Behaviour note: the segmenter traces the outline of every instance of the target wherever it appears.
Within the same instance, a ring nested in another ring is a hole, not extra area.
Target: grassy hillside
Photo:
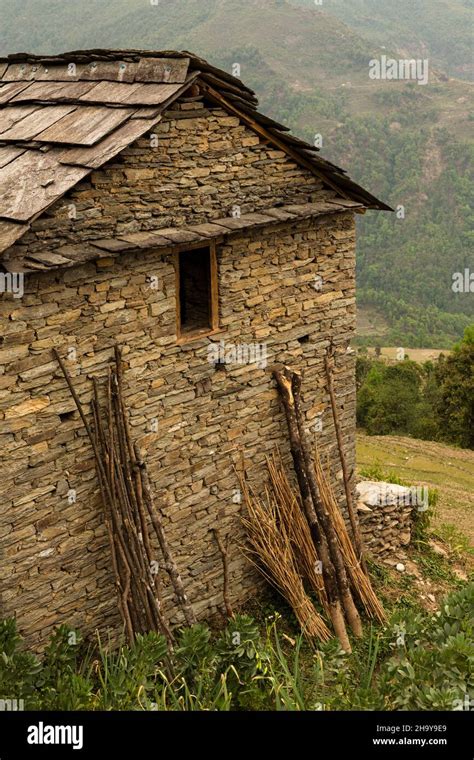
[[[367,436],[361,433],[357,438],[357,463],[359,472],[377,466],[385,473],[396,475],[412,485],[424,485],[436,489],[440,495],[435,510],[433,524],[434,530],[448,533],[446,526],[453,526],[466,535],[474,547],[474,513],[472,507],[474,487],[474,452],[466,449],[459,449],[439,443],[418,440],[406,437],[392,436]]]
[[[472,0],[370,0],[332,0],[319,7],[303,0],[162,0],[155,6],[144,0],[88,0],[82,4],[63,0],[0,0],[0,52],[15,50],[49,51],[102,46],[191,49],[228,70],[239,62],[243,79],[257,91],[263,111],[292,127],[294,133],[312,142],[316,134],[323,135],[322,155],[347,168],[355,179],[394,207],[404,206],[405,218],[400,220],[393,214],[367,214],[359,223],[358,271],[359,309],[379,312],[384,344],[447,349],[461,334],[474,315],[473,295],[452,292],[452,275],[468,267],[471,219],[470,205],[474,184],[469,162],[472,155],[470,104],[467,82],[446,77],[442,71],[467,74],[469,26],[466,22]],[[385,53],[430,56],[430,84],[371,81],[368,76],[368,61]],[[377,335],[364,336],[364,342],[375,342]]]
[[[374,42],[395,49],[403,56],[428,57],[435,61],[434,65],[457,77],[472,77],[472,12],[474,8],[473,0],[399,0],[395,3],[391,0],[333,0],[322,5],[352,28]],[[297,6],[315,7],[314,0],[292,0]]]

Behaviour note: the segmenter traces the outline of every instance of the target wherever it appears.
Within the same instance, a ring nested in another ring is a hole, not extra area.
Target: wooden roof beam
[[[349,195],[343,191],[334,183],[325,176],[323,172],[318,171],[312,163],[304,158],[296,151],[291,148],[285,141],[281,139],[261,125],[257,120],[250,115],[240,110],[213,88],[203,82],[203,88],[210,98],[221,104],[225,109],[235,114],[255,132],[286,153],[297,163],[304,166],[328,186],[343,197],[347,199],[351,199]]]

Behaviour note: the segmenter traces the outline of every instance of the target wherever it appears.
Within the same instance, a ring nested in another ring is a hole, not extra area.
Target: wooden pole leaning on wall
[[[97,379],[93,378],[93,429],[90,425],[69,373],[57,350],[52,349],[70,390],[92,446],[104,509],[104,518],[111,549],[112,564],[119,601],[119,607],[129,642],[133,642],[137,633],[155,630],[163,634],[171,648],[174,639],[163,613],[159,579],[154,571],[154,555],[148,527],[150,521],[157,535],[158,540],[172,584],[188,625],[194,623],[196,618],[184,591],[184,587],[165,535],[159,510],[154,505],[145,463],[137,446],[132,443],[123,393],[121,350],[115,347],[115,366],[108,369],[106,392],[105,415],[101,412]]]
[[[108,462],[102,456],[100,446],[101,427],[97,414],[97,410],[93,404],[95,428],[94,434],[87,419],[84,409],[76,392],[69,373],[57,350],[53,347],[53,352],[65,378],[87,433],[93,449],[100,488],[104,505],[104,513],[106,517],[106,523],[111,543],[112,563],[116,574],[116,586],[119,593],[119,604],[129,642],[133,642],[136,623],[132,618],[132,613],[128,596],[131,573],[130,560],[122,534],[121,524],[117,521],[117,512],[114,506],[114,499],[106,469]],[[107,515],[111,517],[109,526],[108,524]],[[118,561],[114,564],[114,556]]]
[[[171,550],[164,530],[163,523],[160,511],[155,507],[152,492],[149,481],[148,473],[144,459],[138,445],[135,442],[135,452],[137,465],[140,475],[144,498],[163,556],[165,563],[165,568],[171,580],[175,594],[182,609],[187,625],[193,625],[197,620],[193,609],[185,592],[184,585],[173,554]]]
[[[339,454],[343,476],[344,487],[349,520],[351,525],[353,542],[358,559],[365,574],[368,573],[364,555],[363,545],[358,518],[353,502],[351,484],[351,477],[348,470],[342,437],[342,433],[339,418],[333,377],[334,357],[332,353],[328,350],[324,360],[328,391],[330,397],[331,407]]]
[[[300,492],[302,505],[310,530],[317,554],[321,561],[321,568],[328,599],[331,619],[336,634],[344,651],[351,652],[351,647],[347,633],[341,599],[337,581],[336,572],[328,548],[327,543],[317,511],[317,505],[313,503],[308,476],[308,472],[298,425],[292,383],[292,372],[286,367],[283,371],[275,370],[274,375],[281,397],[286,417],[288,427],[291,453]]]
[[[325,536],[328,548],[328,553],[335,571],[340,598],[348,621],[354,634],[358,637],[362,636],[362,623],[353,599],[343,555],[340,549],[338,537],[332,520],[326,505],[321,496],[316,480],[310,445],[307,436],[304,417],[301,406],[301,374],[294,371],[287,374],[291,380],[295,411],[302,449],[311,495],[317,516]]]

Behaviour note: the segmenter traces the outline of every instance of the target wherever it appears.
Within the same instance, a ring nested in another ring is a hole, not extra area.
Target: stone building
[[[200,618],[214,613],[222,606],[222,565],[211,529],[218,524],[223,536],[230,534],[231,599],[242,603],[257,587],[256,573],[241,554],[238,481],[235,470],[244,455],[250,480],[258,485],[264,478],[265,456],[277,446],[288,459],[287,431],[270,367],[283,362],[303,371],[304,407],[308,425],[325,452],[336,486],[340,488],[339,464],[322,368],[325,348],[331,343],[336,351],[336,387],[348,462],[354,466],[355,399],[354,356],[349,344],[355,328],[355,213],[388,208],[281,126],[258,112],[256,96],[240,81],[189,53],[130,51],[85,51],[49,57],[18,55],[0,59],[0,451],[0,569],[1,617],[16,614],[20,631],[34,644],[43,642],[55,625],[67,621],[87,633],[97,628],[121,626],[92,450],[52,350],[54,346],[67,363],[82,402],[90,402],[90,376],[104,377],[116,342],[123,352],[125,392],[132,434],[146,453],[153,488],[191,602]],[[180,619],[168,588],[168,610],[176,621]]]

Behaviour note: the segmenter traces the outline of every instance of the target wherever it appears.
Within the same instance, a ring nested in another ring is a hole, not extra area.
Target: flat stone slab
[[[396,484],[379,481],[362,481],[356,485],[358,503],[362,507],[361,511],[367,511],[367,507],[371,508],[375,507],[395,505],[409,506],[413,497],[414,489]]]

